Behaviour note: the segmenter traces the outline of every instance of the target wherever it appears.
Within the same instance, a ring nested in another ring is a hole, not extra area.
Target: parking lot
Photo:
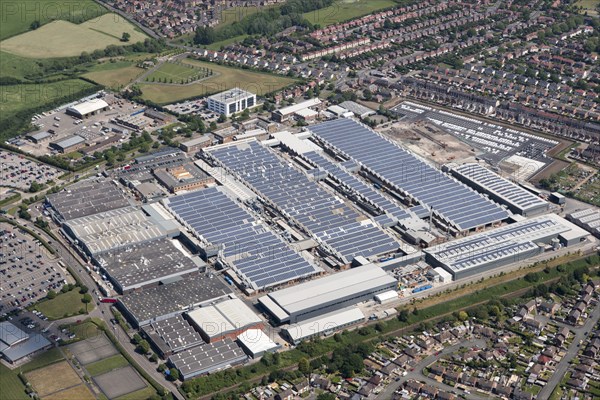
[[[203,119],[209,122],[216,121],[220,115],[206,108],[206,100],[200,99],[167,105],[165,108],[171,111],[180,115],[198,115]]]
[[[3,223],[0,226],[0,243],[1,247],[0,258],[0,292],[1,296],[0,303],[0,315],[10,312],[18,308],[25,307],[36,302],[45,296],[48,290],[59,291],[67,281],[68,274],[61,267],[56,260],[51,259],[49,254],[40,242],[9,224]]]
[[[45,184],[52,180],[56,180],[63,172],[55,168],[26,158],[22,155],[9,152],[5,150],[0,150],[0,180],[3,185],[12,187],[24,191],[28,190],[32,182],[36,182],[40,184]]]

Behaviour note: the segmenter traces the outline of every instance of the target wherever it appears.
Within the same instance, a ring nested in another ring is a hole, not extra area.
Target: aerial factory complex
[[[591,400],[600,398],[600,11],[598,1],[353,0],[185,1],[82,0],[73,5],[16,0],[0,6],[0,147],[0,400],[235,400],[419,400],[424,399]]]

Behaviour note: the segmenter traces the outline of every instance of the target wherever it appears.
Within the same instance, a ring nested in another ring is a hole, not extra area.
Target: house
[[[412,380],[408,380],[405,384],[405,388],[409,391],[413,393],[420,393],[420,392],[423,387],[425,385],[417,381]]]
[[[331,383],[328,379],[321,377],[317,377],[313,379],[312,383],[311,383],[313,387],[324,390],[327,390],[331,384]]]
[[[298,394],[299,395],[304,393],[310,390],[310,386],[308,381],[306,380],[301,381],[301,382],[294,384],[293,388],[297,395]]]
[[[560,309],[560,305],[556,303],[552,302],[541,302],[539,306],[539,310],[549,314],[553,315]]]
[[[429,368],[430,372],[435,375],[439,376],[443,376],[446,370],[447,369],[443,366],[437,363],[433,363]]]
[[[424,385],[421,389],[421,394],[434,398],[438,395],[439,390],[435,387],[431,385]]]
[[[275,395],[275,400],[291,400],[294,398],[294,394],[292,390],[293,389],[287,389]]]

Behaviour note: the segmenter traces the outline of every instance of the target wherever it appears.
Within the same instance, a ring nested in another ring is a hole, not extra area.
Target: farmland
[[[195,60],[186,60],[182,63],[212,69],[215,74],[209,78],[193,84],[181,86],[175,85],[163,85],[141,84],[142,96],[144,99],[152,101],[159,104],[166,104],[182,100],[187,98],[203,96],[215,93],[236,87],[239,87],[257,94],[262,95],[282,88],[295,82],[293,78],[264,73],[260,73],[248,70],[229,67],[219,65]]]
[[[0,37],[0,41],[27,31],[31,29],[31,24],[36,21],[43,25],[54,20],[63,20],[78,23],[98,17],[106,13],[106,9],[92,0],[65,1],[65,0],[52,1],[26,0],[0,0]]]
[[[304,17],[313,24],[317,24],[324,27],[330,25],[363,16],[379,10],[392,7],[398,4],[391,0],[341,0],[328,7],[309,12],[303,14]]]
[[[90,52],[103,49],[110,45],[121,45],[133,43],[144,40],[147,36],[139,31],[130,23],[116,14],[110,13],[79,24],[75,24],[67,21],[59,20],[51,22],[39,28],[2,41],[2,50],[9,53],[24,57],[48,58],[79,56],[82,52]],[[131,35],[129,42],[121,42],[121,35],[126,32]],[[49,42],[47,38],[53,38]]]

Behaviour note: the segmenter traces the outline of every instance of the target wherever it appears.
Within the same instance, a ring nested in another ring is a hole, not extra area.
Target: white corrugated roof
[[[285,328],[288,334],[293,341],[298,341],[304,338],[331,331],[334,331],[343,326],[364,320],[365,317],[361,310],[357,307],[352,307],[323,315],[319,317],[307,320],[299,324],[295,324]]]
[[[84,115],[100,110],[109,106],[104,100],[100,99],[93,99],[76,105],[68,108],[80,114]]]
[[[259,329],[249,329],[238,336],[237,339],[247,348],[254,354],[260,353],[275,349],[280,347],[277,343],[273,342],[266,333]]]
[[[282,108],[276,111],[278,112],[282,115],[287,115],[295,113],[303,109],[319,105],[321,104],[321,100],[318,98],[314,98],[312,99],[306,100],[300,103],[299,103]]]

